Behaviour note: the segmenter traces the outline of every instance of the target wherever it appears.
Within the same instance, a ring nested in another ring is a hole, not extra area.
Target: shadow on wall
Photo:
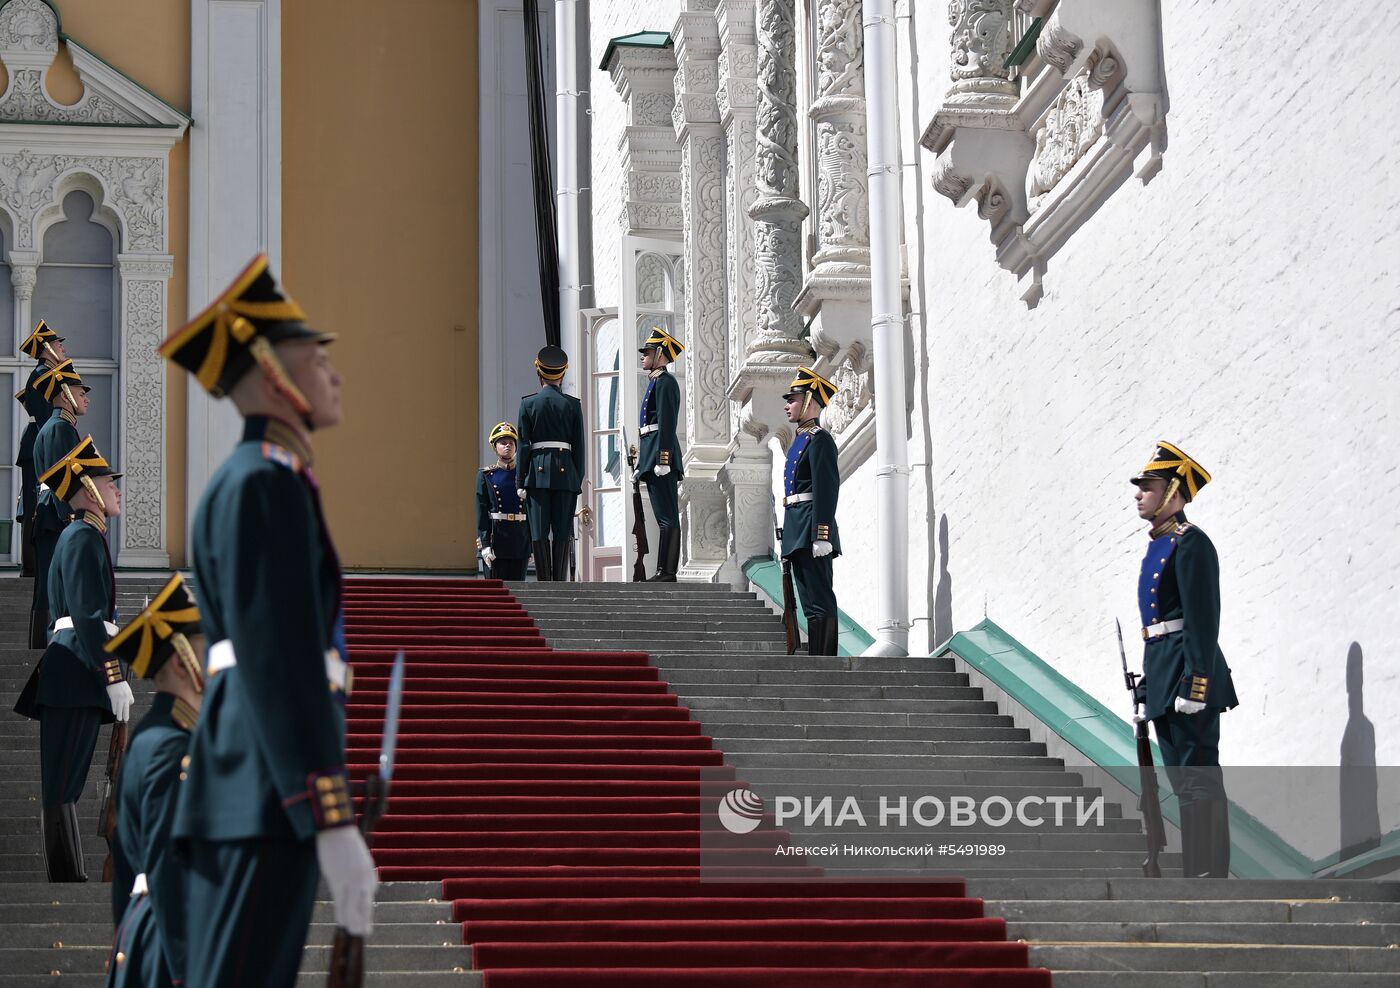
[[[947,641],[954,633],[952,611],[952,578],[948,567],[949,551],[949,524],[946,513],[939,518],[938,533],[938,574],[932,609],[935,647]]]
[[[1376,757],[1377,750],[1374,725],[1363,713],[1363,653],[1359,643],[1352,642],[1347,655],[1346,674],[1349,714],[1341,743],[1339,785],[1341,857],[1345,859],[1378,846],[1381,834],[1378,804],[1378,775]]]

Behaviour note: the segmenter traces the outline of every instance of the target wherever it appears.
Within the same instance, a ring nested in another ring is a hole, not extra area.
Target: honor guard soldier
[[[1186,519],[1184,508],[1211,479],[1205,469],[1174,445],[1160,440],[1149,462],[1131,481],[1137,488],[1136,501],[1139,516],[1149,524],[1149,546],[1141,568],[1138,596],[1145,648],[1143,664],[1145,715],[1153,723],[1167,774],[1179,801],[1185,877],[1228,877],[1230,849],[1228,807],[1219,760],[1219,714],[1238,705],[1231,674],[1218,644],[1221,603],[1217,552],[1207,534]]]
[[[160,346],[161,355],[184,368],[213,396],[229,396],[245,420],[242,440],[212,477],[195,513],[190,541],[204,632],[209,642],[202,716],[193,734],[173,828],[174,838],[188,850],[187,914],[198,919],[187,931],[187,986],[290,986],[295,982],[320,874],[330,887],[337,924],[353,935],[369,933],[376,880],[372,858],[356,823],[346,770],[344,702],[350,678],[343,654],[342,576],[325,522],[312,466],[311,432],[340,422],[340,380],[324,345],[335,337],[307,326],[302,309],[282,292],[261,254],[214,303]]]
[[[798,426],[797,434],[789,446],[784,474],[783,558],[791,561],[796,587],[808,625],[809,655],[838,655],[838,608],[833,586],[832,561],[842,553],[836,519],[840,480],[835,440],[818,423],[820,411],[827,406],[838,387],[808,367],[800,367],[784,398],[787,420]]]
[[[50,641],[40,661],[32,705],[23,696],[17,711],[40,719],[40,742],[43,842],[50,882],[80,882],[87,881],[75,808],[84,788],[102,723],[128,720],[134,696],[118,660],[103,649],[116,627],[116,593],[110,554],[106,539],[108,519],[120,514],[121,498],[118,477],[88,436],[39,478],[77,513],[78,519],[64,529],[56,546],[48,577],[48,599],[55,616]]]
[[[64,341],[42,320],[20,347],[22,353],[37,361],[24,386],[16,395],[30,419],[22,434],[16,461],[21,470],[22,486],[19,522],[21,530],[22,562],[21,576],[35,576],[33,533],[33,520],[38,498],[38,476],[33,457],[34,442],[42,425],[50,415],[51,405],[34,386],[37,379],[51,368],[63,362],[67,357]]]
[[[178,572],[172,577],[143,611],[104,646],[107,652],[126,662],[134,678],[151,680],[157,690],[150,710],[134,728],[118,779],[116,836],[113,842],[114,874],[112,892],[116,932],[108,965],[107,984],[113,988],[170,988],[183,983],[185,975],[185,870],[174,850],[171,832],[189,739],[202,703],[204,641],[199,632],[199,610]]]
[[[85,414],[89,406],[88,387],[84,385],[71,360],[65,360],[36,379],[34,388],[50,406],[50,415],[41,425],[34,444],[33,456],[35,467],[41,476],[81,440],[76,425],[77,417]],[[46,586],[47,575],[57,540],[72,515],[70,508],[45,485],[41,485],[34,517],[36,576],[34,598],[31,614],[31,648],[44,648],[47,642],[47,627],[50,619]]]
[[[679,382],[666,369],[685,348],[659,326],[653,328],[639,351],[642,369],[649,373],[650,379],[641,404],[639,453],[636,471],[637,477],[646,483],[650,502],[659,528],[657,571],[651,581],[675,582],[679,564],[681,535],[679,509],[679,485],[682,479],[682,457],[677,435],[681,398]]]
[[[524,581],[531,545],[530,531],[525,506],[517,488],[516,465],[517,434],[514,424],[502,422],[494,426],[489,436],[489,442],[498,459],[496,463],[482,468],[477,482],[477,547],[492,579]]]
[[[542,390],[521,400],[517,429],[519,445],[517,485],[526,501],[537,576],[540,581],[568,579],[573,517],[585,470],[585,433],[580,399],[564,394],[560,387],[568,366],[568,357],[560,347],[549,345],[540,350],[534,363]]]

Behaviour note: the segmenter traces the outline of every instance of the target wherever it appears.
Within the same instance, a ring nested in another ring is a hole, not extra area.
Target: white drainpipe
[[[909,465],[905,430],[906,394],[903,305],[900,278],[901,217],[896,59],[897,41],[893,0],[864,0],[864,40],[868,135],[869,203],[871,246],[872,326],[877,442],[878,623],[875,642],[864,654],[879,656],[907,656],[910,625],[908,611],[908,536]]]
[[[577,5],[582,0],[555,0],[556,128],[555,169],[559,280],[560,340],[573,368],[582,367],[580,312],[581,305],[580,210],[578,103],[580,88],[577,59]],[[564,390],[576,396],[580,395],[582,384],[575,372],[565,377]]]

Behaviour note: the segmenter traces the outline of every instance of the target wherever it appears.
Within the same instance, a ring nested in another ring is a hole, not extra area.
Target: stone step
[[[629,635],[619,635],[607,638],[589,637],[557,637],[546,632],[545,637],[551,649],[566,651],[644,651],[656,653],[658,643],[653,639]],[[722,641],[706,643],[708,648],[737,655],[750,654],[785,654],[785,647],[780,634],[762,640]],[[688,645],[695,644],[694,636],[681,636],[675,639]]]
[[[1010,922],[1058,922],[1068,915],[1087,923],[1108,923],[1129,920],[1141,923],[1207,923],[1223,922],[1310,925],[1377,923],[1393,926],[1400,923],[1400,903],[1365,902],[1304,901],[1283,899],[1163,900],[987,900],[987,913],[1003,917]],[[1143,839],[1140,833],[1133,837],[1140,845]]]
[[[938,700],[982,700],[983,694],[981,688],[963,685],[932,686],[928,685],[904,686],[829,684],[752,684],[743,694],[748,698],[801,698],[847,700],[933,701]],[[701,684],[673,685],[672,691],[683,698],[701,698],[735,696],[746,684],[741,683]]]
[[[1012,727],[1012,718],[990,711],[946,711],[939,713],[925,714],[879,710],[856,711],[825,709],[805,712],[801,720],[796,720],[779,708],[741,710],[719,709],[699,709],[687,704],[703,726],[764,724],[803,725],[812,728],[844,727],[877,730],[885,728],[958,727],[972,729],[983,727]]]
[[[1387,972],[1393,980],[1400,971],[1400,950],[1366,947],[1199,944],[1190,946],[1147,943],[1139,944],[1086,942],[1074,944],[1030,944],[1030,964],[1058,970],[1100,970],[1171,973],[1191,970],[1252,972]]]
[[[801,724],[712,724],[707,725],[705,733],[714,738],[718,747],[725,751],[754,739],[786,740],[812,743],[843,740],[862,741],[867,738],[896,741],[965,741],[984,742],[1029,740],[1029,731],[1021,728],[1003,727],[940,728],[936,727],[906,728],[882,726],[878,727],[812,726]]]
[[[68,946],[62,948],[42,950],[15,948],[0,948],[0,970],[12,975],[41,975],[59,971],[66,986],[69,974],[100,974],[104,969],[110,946]],[[471,950],[463,945],[441,946],[388,945],[376,943],[372,936],[365,949],[365,969],[375,971],[400,971],[416,980],[419,971],[452,972],[454,968],[467,968],[470,964]],[[300,970],[305,973],[319,972],[323,983],[329,960],[330,946],[308,945],[303,952]]]
[[[731,670],[738,672],[777,670],[809,671],[823,673],[862,672],[891,673],[950,673],[955,671],[951,658],[922,659],[915,663],[902,659],[847,657],[811,656],[802,651],[790,656],[785,653],[737,655],[733,652],[693,650],[652,653],[652,664],[661,670],[663,679],[672,672],[692,669]]]
[[[0,938],[11,924],[26,924],[41,926],[64,922],[78,925],[89,924],[103,929],[101,943],[111,941],[111,910],[108,902],[59,902],[10,904],[7,889],[4,903],[0,901]],[[423,924],[430,929],[446,930],[450,934],[460,934],[460,927],[451,921],[451,905],[443,902],[414,901],[410,902],[378,902],[375,908],[376,938],[380,927],[394,924],[411,925]],[[313,912],[313,923],[333,924],[333,907],[328,901],[316,905]]]
[[[1246,879],[1214,880],[1189,880],[1181,878],[1144,879],[1138,878],[1107,882],[1092,880],[1058,883],[1025,876],[1016,880],[979,883],[968,888],[968,895],[990,900],[1097,900],[1190,901],[1253,900],[1318,902],[1334,898],[1339,902],[1400,903],[1400,882],[1335,879],[1318,880],[1304,879],[1276,880]]]
[[[680,641],[691,641],[701,638],[760,640],[773,639],[786,641],[781,626],[770,620],[729,617],[711,619],[676,616],[649,623],[645,622],[629,623],[624,620],[573,618],[549,622],[537,621],[536,626],[549,637],[591,637],[593,633],[617,631],[628,638],[654,641],[661,644]]]
[[[931,715],[966,713],[996,714],[996,706],[993,702],[970,697],[965,699],[913,700],[894,700],[793,697],[789,698],[737,696],[694,696],[683,705],[698,712],[719,711],[782,711],[810,713],[901,713]],[[972,690],[979,696],[981,691]]]
[[[968,684],[968,677],[962,673],[916,672],[820,671],[808,669],[683,669],[667,668],[660,677],[678,690],[685,690],[716,685],[740,686],[751,685],[761,688],[772,686],[788,687],[803,686],[841,687],[854,689],[885,688],[931,688],[964,687]]]
[[[1141,975],[1120,971],[1071,971],[1055,970],[1054,975],[1054,988],[1124,988],[1141,985],[1151,988],[1394,988],[1395,977],[1387,973],[1341,973],[1272,971],[1268,972],[1153,972],[1150,981]]]
[[[1246,922],[1227,916],[1215,921],[1178,922],[1147,922],[1142,920],[1089,922],[1079,918],[1067,922],[1019,921],[1008,923],[1007,938],[1042,943],[1073,944],[1091,942],[1236,945],[1351,946],[1400,949],[1400,926],[1389,924]]]
[[[1039,742],[1023,741],[926,741],[892,740],[883,738],[866,740],[789,740],[743,739],[730,737],[723,749],[727,755],[753,755],[794,753],[811,755],[824,754],[911,755],[946,756],[950,755],[998,757],[1005,756],[1024,756],[1045,757],[1045,746]],[[1020,766],[1019,760],[1007,764]]]
[[[56,949],[52,946],[60,941],[67,946],[103,946],[111,943],[113,931],[111,914],[109,910],[105,918],[85,921],[67,913],[61,919],[42,923],[10,922],[0,925],[0,948]],[[387,946],[417,946],[424,947],[459,946],[461,941],[461,925],[450,922],[450,909],[442,905],[436,920],[425,921],[393,922],[385,919],[377,909],[372,939],[375,944]],[[332,942],[335,929],[333,921],[313,923],[308,933],[307,945],[328,946]],[[437,918],[442,920],[442,925],[437,925]]]

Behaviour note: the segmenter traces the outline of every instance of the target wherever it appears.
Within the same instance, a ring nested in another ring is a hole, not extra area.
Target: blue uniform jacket
[[[536,489],[580,493],[585,472],[586,455],[584,422],[579,399],[565,394],[553,385],[547,385],[539,393],[522,398],[517,424],[518,439],[517,486],[523,489]],[[557,449],[533,450],[533,444],[546,441],[567,443],[572,447],[568,450]]]
[[[784,472],[784,497],[810,493],[811,499],[784,506],[782,552],[784,557],[817,541],[829,541],[833,548],[831,559],[842,554],[836,519],[840,482],[836,443],[830,434],[819,427],[800,432],[790,445]]]
[[[658,464],[671,466],[671,476],[682,480],[682,454],[677,435],[677,430],[681,399],[679,382],[672,374],[664,372],[650,379],[642,401],[640,413],[640,424],[643,429],[651,425],[658,426],[654,431],[640,435],[637,471],[644,477],[648,476]]]
[[[41,425],[34,444],[34,463],[37,477],[41,477],[67,454],[77,446],[81,439],[71,419],[71,414],[52,407],[50,416]],[[39,494],[36,515],[36,531],[59,531],[66,525],[71,513],[69,506],[54,495],[52,491],[46,490]]]
[[[80,520],[68,525],[59,536],[48,578],[47,591],[52,618],[72,617],[73,627],[51,633],[40,666],[37,699],[39,707],[93,707],[102,711],[104,724],[113,721],[105,671],[115,661],[103,648],[109,637],[105,623],[115,621],[115,585],[107,542],[104,533],[88,521]]]
[[[37,483],[28,483],[38,475],[33,472],[34,454],[34,445],[42,423],[51,414],[51,405],[34,388],[35,381],[48,370],[48,365],[40,360],[28,377],[26,386],[21,395],[20,401],[29,420],[23,431],[16,457],[16,465],[31,472],[32,477],[27,477],[22,494],[21,518],[27,523],[32,517],[37,503]]]
[[[479,471],[477,490],[477,535],[480,548],[492,547],[499,559],[523,559],[530,555],[530,533],[527,521],[508,521],[491,519],[492,513],[524,516],[526,510],[519,497],[515,469],[495,464]]]
[[[198,725],[194,731],[174,829],[176,838],[227,841],[257,838],[310,840],[319,828],[353,823],[345,770],[345,720],[342,696],[328,685],[325,654],[334,641],[343,644],[340,565],[324,524],[318,493],[299,439],[288,426],[265,417],[248,418],[242,441],[213,476],[195,514],[192,549],[203,631],[211,648],[223,639],[231,642],[238,664],[210,676]]]

